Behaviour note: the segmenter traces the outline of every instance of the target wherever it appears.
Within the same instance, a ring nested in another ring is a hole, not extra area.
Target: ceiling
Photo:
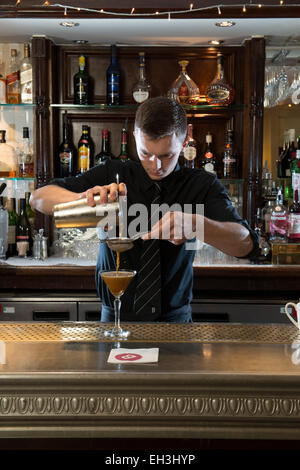
[[[12,43],[28,41],[34,35],[44,35],[50,38],[57,44],[69,44],[76,40],[85,40],[92,44],[144,45],[207,46],[210,40],[218,39],[223,41],[222,45],[227,46],[241,45],[245,40],[255,36],[265,36],[267,46],[267,58],[273,58],[278,52],[278,48],[289,48],[288,59],[300,58],[300,17],[300,7],[297,15],[294,10],[293,17],[285,18],[268,18],[248,17],[242,17],[236,13],[231,17],[225,17],[226,9],[222,7],[223,11],[222,18],[216,15],[216,6],[208,18],[191,17],[179,18],[171,15],[171,19],[154,17],[146,18],[112,18],[108,16],[95,19],[96,14],[90,12],[88,17],[76,17],[74,11],[64,17],[62,8],[56,8],[55,17],[45,17],[45,7],[40,18],[36,12],[30,14],[29,4],[41,6],[42,0],[23,0],[21,5],[28,6],[27,10],[15,10],[16,0],[0,0],[0,42]],[[175,8],[183,9],[190,5],[190,1],[176,0],[153,1],[137,0],[133,2],[125,0],[110,0],[110,3],[103,1],[99,2],[74,0],[64,3],[75,6],[90,6],[94,8],[96,3],[110,11],[118,5],[126,8],[133,3],[144,8],[151,5],[151,11],[159,5],[161,10],[168,11]],[[217,27],[216,23],[221,19],[234,20],[235,26],[228,28]],[[67,29],[59,24],[65,19],[70,19],[79,26]],[[221,5],[231,4],[240,7],[240,2],[223,1]],[[202,6],[212,5],[214,2],[208,0],[200,2]],[[269,0],[265,0],[265,4],[270,4]],[[195,9],[199,4],[195,2]],[[19,18],[13,16],[24,16]]]

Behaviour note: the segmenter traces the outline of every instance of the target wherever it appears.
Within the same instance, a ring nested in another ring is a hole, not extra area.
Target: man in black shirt
[[[137,110],[135,124],[135,138],[139,162],[131,161],[124,163],[117,160],[107,160],[104,165],[95,167],[81,175],[52,181],[50,185],[38,189],[32,195],[31,204],[35,209],[50,215],[55,204],[87,197],[90,206],[95,206],[94,196],[99,193],[101,203],[116,199],[118,195],[126,195],[128,208],[135,204],[141,204],[151,212],[151,205],[159,188],[159,204],[166,204],[170,207],[178,203],[183,210],[167,211],[149,234],[134,242],[134,247],[120,255],[120,269],[128,269],[143,270],[143,254],[151,238],[159,239],[160,273],[159,306],[151,295],[146,309],[137,308],[136,300],[139,280],[139,275],[135,277],[122,297],[121,317],[123,321],[165,321],[186,322],[191,321],[191,311],[190,304],[192,297],[194,249],[187,245],[193,237],[201,238],[203,229],[205,242],[232,256],[241,257],[252,257],[258,249],[257,236],[244,220],[237,214],[224,188],[215,175],[200,169],[180,168],[178,161],[181,150],[185,143],[187,128],[185,111],[179,104],[167,98],[158,97],[144,102]],[[102,301],[102,321],[113,321],[113,299],[106,286],[101,280],[100,271],[106,269],[114,270],[116,266],[116,253],[110,250],[106,243],[101,243],[96,270],[96,282],[98,294]],[[197,210],[198,204],[204,205],[204,215],[199,214]],[[186,213],[183,206],[188,204],[191,209]],[[122,183],[116,184],[116,173]],[[169,228],[169,233],[166,237],[164,229]],[[145,279],[145,289],[150,287]]]

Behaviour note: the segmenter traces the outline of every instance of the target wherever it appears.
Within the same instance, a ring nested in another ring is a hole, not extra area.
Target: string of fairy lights
[[[219,4],[202,7],[198,6],[194,3],[190,3],[187,9],[180,10],[162,11],[156,10],[152,12],[147,12],[139,13],[133,6],[128,12],[112,11],[101,8],[98,9],[55,3],[48,1],[42,1],[41,5],[47,7],[59,8],[63,10],[64,16],[68,16],[68,12],[74,11],[94,13],[111,16],[126,17],[152,17],[167,16],[169,20],[176,15],[187,15],[192,12],[202,12],[210,10],[215,11],[221,16],[222,14],[226,15],[226,9],[231,8],[240,8],[243,13],[247,13],[248,9],[268,7],[269,8],[281,6],[282,7],[300,7],[300,4],[290,4],[283,0],[279,0],[271,4],[265,4],[256,2],[254,3],[250,0],[250,3],[232,4]],[[22,3],[22,0],[17,0],[15,5],[19,7]]]

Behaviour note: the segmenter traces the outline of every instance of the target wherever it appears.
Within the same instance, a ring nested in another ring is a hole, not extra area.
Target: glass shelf
[[[49,106],[56,108],[82,109],[99,109],[107,111],[118,110],[136,110],[140,106],[135,104],[119,105],[115,105],[111,106],[104,104],[99,104],[81,105],[65,103],[63,104],[52,104]],[[220,106],[216,106],[205,104],[201,104],[197,105],[183,105],[183,108],[188,111],[208,110],[217,112],[218,111],[239,111],[244,109],[247,105],[240,105]]]
[[[36,179],[33,177],[6,177],[0,176],[0,180],[4,180],[13,181],[17,180],[18,181],[33,181]]]
[[[36,104],[30,103],[10,104],[0,103],[0,109],[1,107],[12,108],[17,108],[32,107],[36,106]]]

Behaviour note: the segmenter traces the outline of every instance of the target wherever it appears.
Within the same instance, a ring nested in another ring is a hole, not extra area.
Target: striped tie
[[[144,242],[140,259],[140,267],[138,273],[135,302],[135,312],[137,316],[142,316],[146,315],[149,320],[157,318],[161,313],[161,276],[160,253],[160,242],[158,239],[154,239]],[[155,183],[156,193],[152,202],[152,204],[159,204],[160,200],[160,187],[158,183]],[[150,222],[151,217],[149,219]]]

